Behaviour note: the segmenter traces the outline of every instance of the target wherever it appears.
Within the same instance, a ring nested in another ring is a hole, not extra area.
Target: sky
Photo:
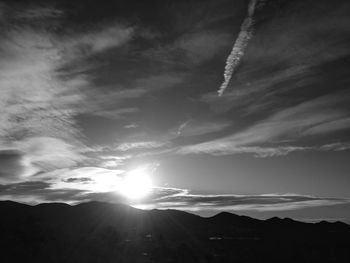
[[[311,0],[176,0],[119,0],[107,1],[85,0],[8,1],[0,0],[0,200],[12,200],[32,204],[44,202],[64,202],[72,204],[92,200],[127,203],[140,208],[180,209],[206,216],[225,211],[257,217],[286,216],[307,221],[324,220],[339,220],[350,222],[350,74],[350,5],[349,1]],[[136,171],[152,179],[153,186],[148,195],[140,199],[131,199],[122,194],[123,180]]]

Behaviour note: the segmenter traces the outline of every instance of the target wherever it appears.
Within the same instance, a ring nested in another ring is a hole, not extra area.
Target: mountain
[[[272,218],[267,220],[259,220],[244,216],[223,212],[209,218],[205,218],[178,210],[140,210],[126,205],[97,202],[84,203],[73,206],[61,203],[40,204],[33,206],[7,201],[0,201],[0,245],[2,262],[64,263],[77,262],[101,263],[118,262],[124,263],[153,262],[201,262],[205,263],[234,262],[350,262],[350,253],[348,240],[350,240],[350,226],[340,222],[333,223],[323,222],[313,224],[300,222],[289,219]]]

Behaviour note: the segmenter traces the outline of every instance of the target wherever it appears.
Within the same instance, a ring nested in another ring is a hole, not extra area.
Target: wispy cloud
[[[56,67],[59,62],[59,51],[51,41],[50,36],[25,29],[12,31],[6,35],[6,40],[1,42],[2,53],[0,80],[1,97],[0,100],[1,113],[0,140],[19,139],[32,135],[36,136],[43,135],[67,136],[71,137],[75,132],[74,124],[71,118],[75,112],[74,106],[83,100],[83,94],[77,92],[79,85],[74,87],[59,78],[55,71]]]
[[[181,147],[178,152],[183,154],[194,153],[209,153],[221,155],[240,153],[254,153],[258,156],[262,157],[278,155],[284,155],[290,152],[300,150],[321,149],[317,147],[285,145],[275,143],[283,140],[293,140],[310,135],[318,135],[339,130],[350,128],[344,118],[346,118],[347,112],[339,109],[332,109],[332,105],[339,102],[340,97],[336,95],[322,97],[285,109],[258,123],[242,131],[233,134],[229,136],[202,143]],[[333,124],[340,122],[340,125]]]
[[[11,10],[15,13],[11,14],[17,19],[24,20],[29,20],[34,21],[32,20],[38,19],[43,20],[41,19],[56,18],[61,17],[63,13],[61,10],[48,6],[38,6],[34,7],[30,7],[19,11],[15,10]]]
[[[308,129],[303,133],[309,135],[320,134],[324,134],[342,130],[349,129],[350,127],[350,118],[348,117],[343,117],[345,118],[341,118],[328,122],[319,124]]]
[[[126,151],[136,149],[150,149],[159,148],[164,146],[168,144],[168,142],[154,141],[144,141],[142,142],[126,142],[119,145],[116,149],[122,151]]]
[[[192,120],[190,120],[181,124],[178,128],[176,132],[178,136],[197,136],[210,133],[221,131],[230,126],[232,124],[229,122],[218,122],[220,121],[214,122],[200,122]]]
[[[30,180],[31,177],[40,172],[46,172],[60,168],[76,166],[88,159],[82,153],[82,148],[77,145],[73,146],[73,145],[60,139],[51,137],[32,137],[13,142],[6,147],[2,146],[0,149],[0,162],[3,167],[0,177],[0,182],[6,181],[7,182],[12,182]]]
[[[52,24],[56,20],[62,17],[63,13],[62,11],[56,8],[50,3],[38,5],[34,4],[28,3],[22,5],[20,4],[16,4],[12,6],[8,4],[7,5],[4,1],[0,3],[0,19],[3,23],[7,24],[12,23],[21,23],[41,25],[49,20]]]
[[[71,74],[63,69],[68,65],[75,64],[77,60],[82,60],[89,56],[112,48],[121,46],[132,38],[133,28],[117,25],[104,26],[99,30],[87,32],[74,37],[63,34],[59,36],[46,28],[48,19],[56,19],[57,24],[62,15],[62,11],[46,6],[24,6],[15,10],[9,6],[3,4],[1,8],[9,11],[1,17],[5,30],[1,30],[0,36],[2,40],[0,44],[0,138],[0,161],[7,167],[2,173],[0,177],[16,181],[39,172],[45,172],[59,168],[75,166],[87,159],[84,155],[88,148],[83,143],[84,137],[77,126],[75,118],[78,114],[91,111],[91,106],[87,102],[93,88],[91,81],[85,74]],[[125,110],[118,115],[125,114]],[[109,114],[115,117],[117,114]]]
[[[126,161],[132,157],[132,155],[118,155],[120,156],[112,155],[105,155],[98,158],[102,159],[102,161],[99,165],[99,167],[110,169],[114,169],[118,168],[119,169],[124,165]]]
[[[279,211],[300,209],[308,207],[322,206],[342,204],[348,204],[350,200],[345,198],[325,198],[313,196],[296,194],[281,194],[277,193],[272,194],[250,195],[237,195],[233,194],[211,195],[192,194],[187,190],[174,188],[167,193],[166,189],[160,191],[163,195],[165,195],[151,201],[155,203],[149,205],[149,207],[166,208],[172,208],[193,211],[206,210],[257,211]]]
[[[70,36],[63,37],[60,41],[64,51],[65,60],[66,59],[72,60],[77,59],[86,59],[86,56],[92,55],[113,48],[121,46],[132,39],[134,32],[134,28],[121,25],[117,24],[115,25],[111,25],[97,28],[86,33]]]
[[[188,120],[180,124],[178,128],[177,129],[176,133],[177,135],[181,135],[182,132],[191,121],[192,120]]]
[[[271,107],[276,103],[275,98],[280,94],[293,90],[297,91],[298,89],[310,84],[315,80],[307,76],[309,67],[304,65],[296,65],[289,68],[276,70],[265,74],[259,77],[254,76],[251,72],[240,72],[240,76],[244,81],[235,82],[235,89],[230,91],[225,91],[225,96],[219,97],[213,92],[201,95],[201,100],[209,104],[211,108],[211,110],[217,113],[224,113],[234,108],[243,111],[244,115],[248,115],[253,113],[260,112],[265,109]]]
[[[103,110],[93,112],[92,115],[97,116],[99,116],[107,118],[116,120],[121,119],[127,118],[129,116],[127,115],[133,114],[139,112],[139,109],[134,107],[132,108],[119,108],[110,110],[106,109],[101,109]]]
[[[319,147],[319,150],[324,151],[334,150],[335,151],[340,151],[349,150],[350,148],[350,142],[335,142],[337,143],[332,143],[323,145]]]
[[[74,172],[67,171],[58,183],[54,183],[38,181],[26,182],[4,185],[0,185],[0,200],[9,199],[30,203],[62,201],[68,203],[75,203],[92,200],[106,201],[119,203],[121,202],[128,203],[140,208],[177,209],[189,211],[209,210],[220,211],[258,211],[262,212],[271,211],[286,211],[314,207],[329,206],[343,204],[349,204],[350,200],[345,198],[332,198],[288,193],[284,194],[276,193],[271,194],[249,195],[225,194],[214,195],[208,194],[193,194],[187,189],[160,187],[153,188],[151,194],[145,200],[133,201],[127,200],[118,194],[115,190],[118,186],[119,179],[118,172],[109,172],[104,169],[98,169],[86,168],[73,171]],[[110,183],[110,178],[114,178],[115,185]]]
[[[21,158],[19,173],[14,178],[21,176],[27,176],[36,172],[63,165],[71,166],[83,158],[79,153],[79,148],[84,147],[79,139],[80,135],[73,118],[82,108],[78,110],[77,105],[83,101],[84,95],[80,91],[81,87],[87,85],[86,81],[78,77],[74,81],[61,79],[56,70],[61,63],[60,49],[52,39],[50,34],[43,31],[36,31],[25,26],[21,27],[17,26],[1,34],[4,39],[0,45],[2,50],[1,55],[0,70],[0,107],[1,111],[0,122],[0,149],[20,152]]]

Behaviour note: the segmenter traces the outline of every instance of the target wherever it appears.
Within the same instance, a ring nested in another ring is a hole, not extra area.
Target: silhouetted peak
[[[147,211],[151,214],[150,215],[158,217],[175,218],[178,220],[183,221],[192,221],[197,219],[201,219],[201,217],[197,215],[192,214],[184,211],[172,209],[167,209],[163,210],[159,209],[154,209]]]
[[[213,218],[227,218],[238,217],[238,215],[232,213],[226,212],[221,212],[213,216],[211,217]]]
[[[342,228],[350,230],[350,225],[347,224],[343,222],[339,221],[331,222],[324,220],[321,221],[317,223],[314,224],[316,225],[328,228],[334,228],[334,227],[338,228]]]
[[[53,202],[51,203],[42,203],[35,205],[35,207],[40,208],[54,208],[58,209],[63,208],[67,208],[71,207],[70,205],[66,203]]]
[[[0,204],[3,205],[22,205],[26,206],[27,204],[17,202],[9,200],[2,200],[1,202],[0,200]]]
[[[3,208],[19,208],[30,207],[30,205],[22,203],[12,201],[8,200],[3,200],[5,201],[0,201],[0,207]]]
[[[126,204],[120,203],[116,203],[97,201],[87,201],[89,202],[84,202],[74,205],[75,207],[82,208],[109,208],[113,209],[117,208],[122,209],[136,209]]]
[[[235,213],[225,212],[221,212],[211,217],[212,219],[221,220],[228,220],[242,221],[252,221],[252,220],[256,221],[260,221],[261,220],[251,218],[251,217],[241,215],[233,214]]]
[[[75,205],[73,205],[77,207],[88,206],[108,206],[113,205],[113,203],[98,201],[88,201],[86,202],[82,202]]]
[[[282,225],[288,227],[292,226],[294,227],[299,225],[303,225],[306,223],[298,221],[297,221],[290,218],[283,218],[277,217],[273,217],[266,220],[265,221],[272,224],[277,225]]]
[[[275,217],[272,217],[268,219],[266,219],[266,221],[273,222],[277,221],[281,221],[281,218],[279,217],[273,216]]]

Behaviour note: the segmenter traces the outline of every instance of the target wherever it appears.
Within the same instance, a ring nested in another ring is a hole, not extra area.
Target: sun
[[[144,197],[151,191],[152,187],[153,186],[152,181],[149,175],[145,169],[137,169],[129,172],[127,174],[122,180],[120,183],[120,188],[119,186],[118,192],[124,196],[130,199],[139,199]]]

